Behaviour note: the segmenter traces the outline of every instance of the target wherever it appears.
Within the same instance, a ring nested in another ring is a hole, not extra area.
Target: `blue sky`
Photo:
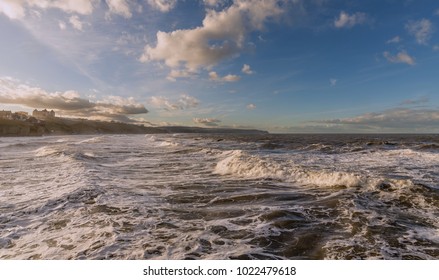
[[[384,133],[388,132],[439,133],[439,5],[438,1],[357,0],[99,0],[0,0],[0,109],[13,110],[54,109],[60,116],[139,122],[154,125],[178,125],[216,127],[257,128],[276,132],[346,132]]]

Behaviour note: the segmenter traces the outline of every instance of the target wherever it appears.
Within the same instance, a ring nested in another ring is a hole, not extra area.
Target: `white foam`
[[[44,147],[41,147],[36,150],[35,151],[35,155],[38,157],[45,157],[53,155],[56,155],[60,153],[60,152],[52,147],[46,146],[42,146]]]
[[[281,180],[291,182],[297,182],[306,185],[329,186],[335,186],[339,185],[351,187],[361,185],[365,180],[361,176],[348,172],[318,170],[309,170],[295,165],[291,162],[285,162],[279,163],[269,158],[263,158],[256,156],[251,156],[240,150],[231,151],[223,153],[226,157],[218,162],[213,173],[223,175],[235,175],[247,178],[268,178]]]
[[[101,136],[97,137],[95,137],[83,140],[79,142],[78,143],[78,144],[91,143],[99,143],[103,142],[103,137]]]

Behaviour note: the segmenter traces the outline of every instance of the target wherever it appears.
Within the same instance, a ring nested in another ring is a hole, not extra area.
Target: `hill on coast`
[[[257,130],[250,130],[219,128],[209,128],[187,127],[178,126],[162,127],[147,127],[142,125],[116,122],[110,122],[81,119],[54,118],[37,121],[25,121],[0,119],[0,136],[31,136],[54,135],[94,134],[142,134],[165,133],[235,133],[258,134],[263,134],[268,132]]]

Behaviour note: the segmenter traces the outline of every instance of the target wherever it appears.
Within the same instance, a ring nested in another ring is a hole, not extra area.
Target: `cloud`
[[[207,6],[213,7],[222,5],[223,3],[224,5],[225,0],[203,0],[204,4]]]
[[[58,25],[61,30],[65,30],[67,27],[65,22],[61,21],[60,22],[59,20]]]
[[[256,109],[256,105],[252,103],[250,105],[249,103],[246,107],[247,109],[252,110]]]
[[[170,111],[185,110],[197,107],[199,104],[199,100],[194,97],[184,94],[177,100],[172,101],[167,98],[158,96],[154,96],[150,98],[150,104],[155,107],[165,109],[163,110]]]
[[[123,16],[125,18],[131,18],[132,16],[129,5],[127,1],[128,0],[106,0],[106,2],[109,8],[109,13],[111,14],[115,14]]]
[[[69,21],[73,27],[74,28],[80,31],[83,31],[83,24],[82,22],[77,15],[74,15],[69,18]]]
[[[193,75],[195,74],[185,70],[179,70],[173,69],[166,78],[171,81],[176,81],[177,78],[187,78],[195,76]]]
[[[0,0],[0,13],[2,13],[11,19],[19,19],[24,17],[25,15],[25,10],[22,3],[20,1],[14,0]]]
[[[207,126],[218,126],[221,121],[221,120],[216,119],[212,118],[193,118],[193,122],[197,124],[199,124]]]
[[[109,96],[102,100],[96,101],[92,101],[81,97],[79,93],[75,91],[55,92],[51,93],[39,88],[20,83],[20,81],[7,77],[0,77],[0,103],[7,104],[15,104],[25,106],[31,108],[44,108],[56,110],[65,115],[80,117],[104,117],[114,119],[121,119],[127,115],[148,113],[148,110],[141,104],[137,102],[132,98],[126,98],[115,96]]]
[[[209,73],[209,79],[213,81],[233,82],[239,81],[240,80],[240,76],[229,74],[223,77],[220,77],[216,72],[212,71],[210,72]]]
[[[143,54],[140,58],[141,62],[158,61],[163,61],[169,68],[176,69],[183,67],[190,71],[194,72],[200,68],[210,68],[225,59],[233,57],[239,54],[246,46],[245,42],[248,34],[253,31],[258,30],[262,30],[266,21],[283,13],[278,0],[235,0],[232,5],[220,11],[208,9],[201,26],[191,29],[182,29],[169,32],[157,31],[157,41],[156,46],[146,45]]]
[[[391,55],[389,52],[384,52],[383,55],[389,62],[394,63],[405,63],[411,65],[415,65],[415,59],[409,55],[406,51],[401,51],[395,56]]]
[[[410,21],[410,22],[406,24],[406,28],[410,35],[414,36],[416,39],[417,43],[423,45],[427,45],[428,42],[434,30],[431,21],[430,21],[426,19],[422,19],[418,21]]]
[[[250,66],[246,64],[244,64],[242,69],[241,71],[246,74],[250,75],[254,73],[253,70],[251,70]]]
[[[337,79],[331,78],[329,81],[331,86],[334,87],[332,86],[336,86],[337,82]]]
[[[93,13],[94,8],[99,2],[99,0],[0,0],[0,13],[4,14],[11,19],[15,20],[24,18],[27,10],[31,8],[48,9],[58,9],[62,11],[70,14],[74,13],[84,15],[89,15]]]
[[[84,15],[89,15],[93,12],[94,6],[99,1],[95,0],[59,0],[55,1],[51,0],[25,0],[27,5],[44,9],[51,8],[56,8],[68,13],[76,13]]]
[[[433,50],[435,51],[439,51],[439,45],[435,45],[434,47],[433,45]]]
[[[429,102],[429,98],[425,96],[414,99],[410,99],[404,100],[404,101],[399,104],[401,105],[418,105],[427,104]]]
[[[177,2],[177,0],[147,0],[148,4],[155,9],[156,9],[162,12],[168,12],[174,8]]]
[[[353,26],[366,23],[367,19],[367,14],[358,12],[351,15],[343,11],[342,11],[337,19],[334,20],[334,26],[337,28],[352,28]]]
[[[385,43],[389,44],[392,44],[401,42],[401,38],[398,36],[396,36],[390,39]]]
[[[322,121],[318,121],[315,123],[329,124],[352,127],[360,127],[372,129],[402,129],[413,130],[418,128],[421,129],[439,128],[439,111],[431,109],[411,109],[397,108],[375,113],[368,113],[352,118],[337,119]]]

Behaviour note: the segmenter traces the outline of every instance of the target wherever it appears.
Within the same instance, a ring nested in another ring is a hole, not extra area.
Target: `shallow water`
[[[120,135],[23,138],[0,138],[0,259],[439,259],[439,135],[202,135],[180,134],[176,135]]]

